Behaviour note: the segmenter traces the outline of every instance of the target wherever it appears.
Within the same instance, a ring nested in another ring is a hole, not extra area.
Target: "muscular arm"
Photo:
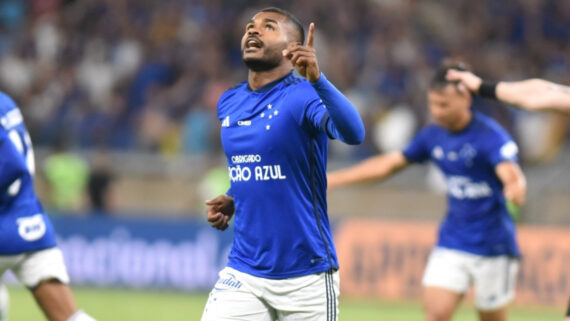
[[[564,114],[570,116],[570,87],[560,85],[541,79],[530,79],[526,80],[511,82],[499,82],[496,88],[496,95],[497,99],[506,103],[511,104],[520,108],[533,111],[556,111]],[[482,82],[481,78],[470,72],[451,70],[447,73],[447,78],[451,81],[458,81],[465,85],[472,93],[478,93]]]
[[[526,179],[520,168],[515,162],[505,161],[500,163],[495,167],[495,171],[500,180],[503,184],[503,191],[505,198],[509,201],[513,202],[514,205],[519,206],[523,205],[525,201],[527,188],[526,183]]]
[[[535,111],[540,111],[547,110],[560,112],[570,116],[570,87],[564,86],[540,79],[530,79],[516,82],[499,82],[496,89],[497,98],[502,101],[519,107],[525,109]]]
[[[352,167],[333,172],[327,175],[328,185],[329,188],[345,185],[368,181],[381,180],[386,178],[406,167],[409,163],[406,159],[401,151],[398,151],[372,157]]]

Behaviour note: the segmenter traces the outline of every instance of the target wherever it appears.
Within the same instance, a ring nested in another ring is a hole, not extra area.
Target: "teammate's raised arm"
[[[497,83],[483,81],[481,78],[470,72],[466,71],[449,70],[447,77],[450,81],[458,81],[462,83],[473,93],[488,98],[493,98],[520,108],[532,111],[556,111],[570,116],[570,87],[558,84],[541,79],[530,79],[519,81],[509,82],[501,81]]]
[[[327,175],[328,189],[340,186],[345,185],[363,182],[381,180],[386,178],[404,168],[409,164],[402,152],[398,151],[372,157],[352,167],[332,172]]]

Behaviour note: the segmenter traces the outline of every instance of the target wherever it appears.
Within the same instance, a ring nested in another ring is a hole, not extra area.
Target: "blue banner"
[[[52,219],[58,238],[58,245],[63,251],[72,285],[118,286],[141,288],[164,288],[184,290],[209,290],[217,279],[217,273],[225,266],[233,235],[230,229],[222,232],[210,227],[206,221],[188,220],[168,220],[133,218],[91,217],[57,217]]]

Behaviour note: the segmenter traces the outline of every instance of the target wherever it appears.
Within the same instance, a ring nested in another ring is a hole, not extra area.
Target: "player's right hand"
[[[459,82],[469,89],[472,93],[477,94],[482,83],[482,79],[474,74],[468,71],[462,71],[450,69],[445,76],[448,81],[455,81]]]
[[[283,56],[290,60],[292,64],[297,70],[300,75],[312,82],[316,82],[320,77],[320,71],[314,47],[314,30],[315,28],[314,23],[310,23],[307,41],[307,44],[304,46],[298,43],[290,43],[287,49],[283,50]]]
[[[233,198],[231,196],[223,194],[224,195],[220,195],[213,199],[205,201],[205,204],[208,205],[207,214],[207,219],[211,226],[215,228],[223,231],[228,227],[228,223],[233,215],[235,211],[235,207]]]

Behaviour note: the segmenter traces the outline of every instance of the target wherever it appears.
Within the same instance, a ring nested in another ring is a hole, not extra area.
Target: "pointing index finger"
[[[309,28],[307,42],[307,46],[311,48],[313,48],[314,38],[314,24],[315,23],[311,22]]]

